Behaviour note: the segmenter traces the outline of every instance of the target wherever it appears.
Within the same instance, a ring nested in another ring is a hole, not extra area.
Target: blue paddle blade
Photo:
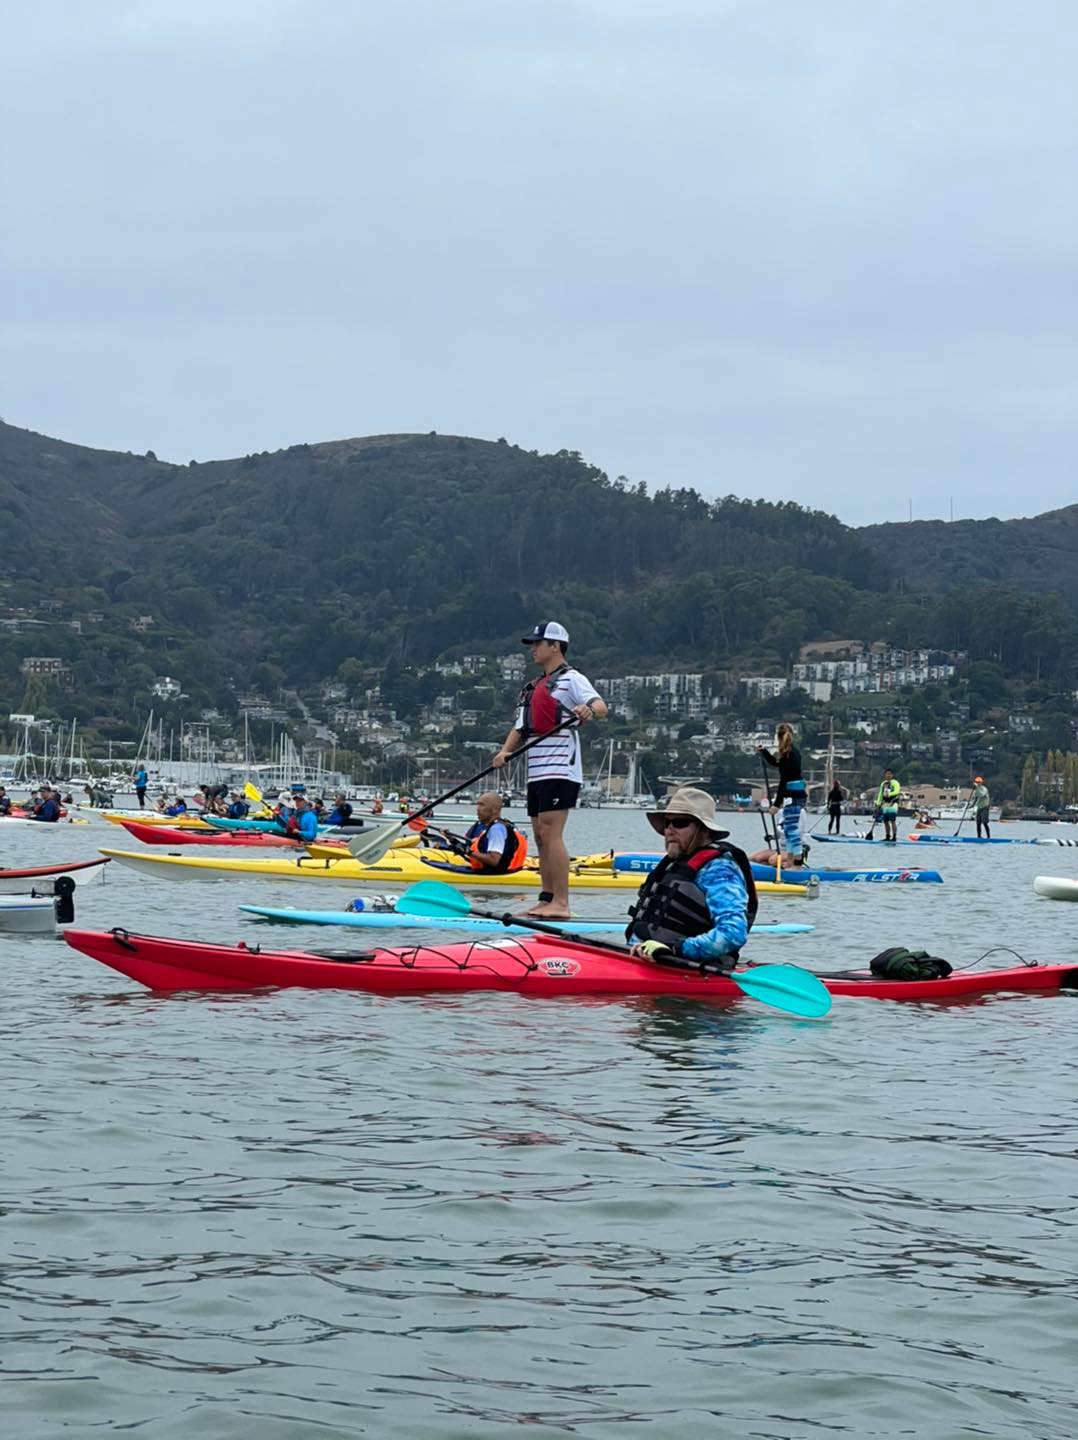
[[[794,966],[786,965],[763,965],[735,972],[729,977],[746,995],[779,1009],[807,1017],[817,1017],[827,1014],[831,1007],[832,997],[822,982],[815,976]]]
[[[395,910],[402,914],[423,916],[466,915],[471,913],[472,907],[469,899],[445,883],[434,881],[420,881],[409,887],[396,901]]]

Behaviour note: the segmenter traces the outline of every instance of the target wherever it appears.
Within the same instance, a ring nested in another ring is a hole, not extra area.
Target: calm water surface
[[[17,1440],[119,1433],[295,1440],[358,1436],[711,1437],[1071,1437],[1078,1433],[1078,1187],[1074,997],[1007,997],[949,1007],[838,1001],[826,1021],[802,1022],[753,1004],[522,1001],[506,995],[396,999],[291,990],[253,995],[155,997],[51,938],[0,939],[2,1128],[0,1421]],[[961,964],[999,943],[1040,959],[1074,959],[1078,908],[1034,898],[1033,874],[1078,875],[1078,851],[1028,847],[867,851],[874,863],[935,864],[945,886],[828,887],[819,901],[765,901],[765,918],[812,919],[813,936],[755,941],[755,956],[838,969],[893,943],[923,944]],[[78,886],[78,923],[206,938],[344,944],[337,932],[268,930],[238,917],[237,902],[343,907],[341,887],[149,881],[111,865],[108,879]],[[87,856],[117,833],[101,825],[3,833],[3,864]],[[576,849],[645,845],[642,817],[592,812],[570,822]],[[865,851],[819,848],[817,858],[866,865]],[[626,902],[582,896],[578,911],[612,913]],[[734,838],[754,842],[759,822],[737,817]],[[1076,834],[1006,825],[1000,834]]]

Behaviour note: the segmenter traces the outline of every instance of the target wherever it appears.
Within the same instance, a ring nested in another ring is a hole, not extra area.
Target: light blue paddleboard
[[[298,924],[332,925],[371,929],[441,929],[457,931],[495,931],[511,933],[534,933],[529,926],[503,925],[500,921],[476,916],[443,916],[433,917],[402,914],[394,911],[306,911],[294,909],[241,905],[240,911],[271,921]],[[604,920],[575,920],[564,922],[544,922],[568,933],[577,934],[624,933],[626,920],[615,918]],[[808,933],[814,929],[814,925],[799,923],[755,924],[751,934],[791,935]]]

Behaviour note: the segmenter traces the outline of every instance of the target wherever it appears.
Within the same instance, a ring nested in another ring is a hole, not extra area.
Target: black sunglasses
[[[674,828],[680,830],[687,829],[699,823],[695,817],[687,816],[663,816],[663,828]]]

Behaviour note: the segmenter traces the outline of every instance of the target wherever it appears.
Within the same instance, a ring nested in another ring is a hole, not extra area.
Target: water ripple
[[[749,1005],[712,1008],[680,1002],[540,1004],[505,995],[388,1000],[323,992],[151,997],[50,941],[1,942],[0,1172],[0,1416],[21,1440],[133,1430],[160,1440],[339,1437],[500,1437],[524,1425],[532,1437],[694,1436],[1053,1440],[1078,1433],[1073,1370],[1078,1290],[1074,997],[1008,997],[957,1007],[838,1004],[827,1022],[801,1022]],[[943,895],[824,898],[816,910],[821,969],[858,959],[849,935],[871,915],[883,926],[930,914],[933,948],[966,941],[974,862],[958,859]],[[117,876],[89,894],[81,920],[178,933],[244,934],[230,886],[169,887]],[[1020,931],[1048,947],[1052,913],[1029,902]],[[990,896],[991,924],[1002,926],[1008,912]]]

